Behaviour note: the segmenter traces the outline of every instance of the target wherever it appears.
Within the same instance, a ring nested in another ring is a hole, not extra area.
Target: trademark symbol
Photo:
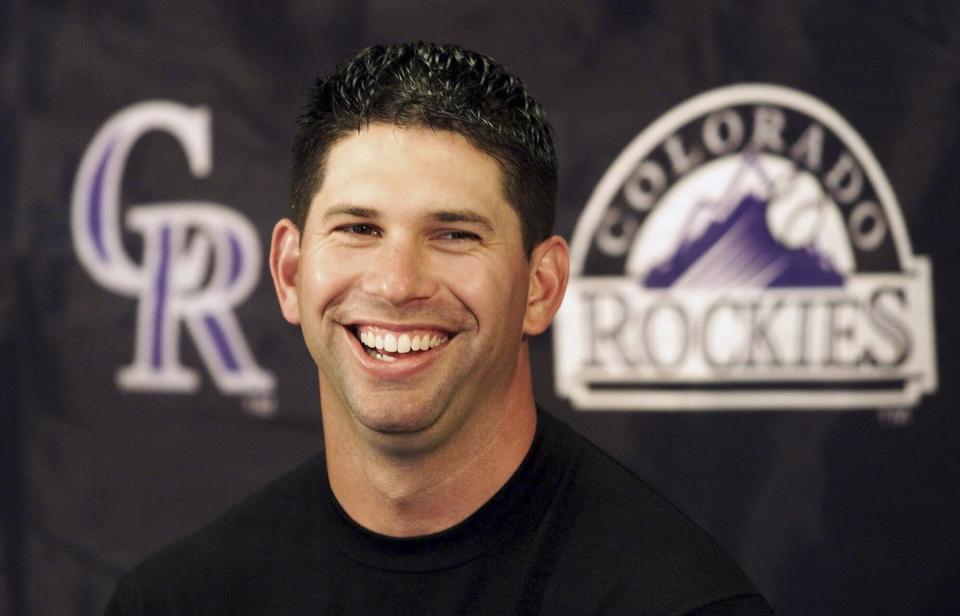
[[[267,418],[272,416],[276,413],[278,405],[276,397],[272,396],[253,396],[242,399],[242,409],[251,415],[262,418]]]
[[[878,409],[878,419],[880,424],[884,426],[897,427],[904,427],[912,424],[913,418],[913,409],[909,407],[895,407],[891,408],[886,408]]]

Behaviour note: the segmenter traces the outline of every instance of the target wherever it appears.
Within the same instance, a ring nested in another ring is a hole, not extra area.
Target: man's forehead
[[[387,214],[386,207],[409,199],[434,212],[436,218],[450,221],[489,218],[489,206],[502,203],[513,212],[506,193],[503,171],[499,161],[474,145],[461,133],[418,126],[399,126],[388,123],[376,122],[341,137],[334,142],[321,163],[320,180],[312,200],[311,209],[340,210],[346,207],[380,210],[380,214]]]

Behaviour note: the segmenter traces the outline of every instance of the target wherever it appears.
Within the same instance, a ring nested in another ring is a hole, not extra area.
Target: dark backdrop
[[[226,395],[213,382],[192,338],[181,330],[180,362],[201,376],[195,393],[135,392],[118,388],[115,372],[132,361],[138,301],[99,285],[79,262],[70,231],[71,195],[82,155],[107,119],[136,102],[159,99],[210,110],[213,168],[203,179],[191,176],[181,146],[169,134],[151,133],[136,143],[123,173],[121,207],[193,199],[220,203],[251,220],[265,249],[273,222],[286,211],[289,147],[301,98],[314,75],[369,43],[422,39],[455,42],[491,55],[519,75],[546,108],[555,127],[561,174],[557,231],[568,238],[600,177],[636,134],[680,102],[717,86],[764,81],[804,91],[836,109],[868,143],[894,186],[914,251],[932,260],[939,389],[902,413],[874,409],[665,412],[580,412],[555,392],[551,335],[533,341],[538,400],[628,465],[703,525],[738,560],[781,614],[952,613],[960,610],[960,420],[957,413],[958,263],[960,236],[960,11],[956,2],[686,2],[650,0],[591,2],[403,2],[360,0],[354,2],[174,0],[164,2],[9,0],[0,6],[0,363],[2,517],[0,612],[19,614],[96,614],[102,609],[119,575],[145,555],[193,529],[317,449],[321,442],[314,371],[297,332],[280,318],[265,269],[254,292],[235,311],[255,361],[278,380],[275,394]],[[123,244],[136,262],[144,252],[142,238],[125,226]]]

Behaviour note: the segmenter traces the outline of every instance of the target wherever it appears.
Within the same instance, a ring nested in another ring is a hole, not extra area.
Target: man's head
[[[300,221],[282,219],[274,228],[270,265],[282,311],[289,322],[300,325],[307,347],[318,367],[325,431],[411,454],[451,447],[477,448],[506,425],[531,427],[534,414],[527,336],[543,333],[559,307],[568,275],[568,250],[562,237],[550,236],[555,178],[553,150],[540,108],[523,92],[519,82],[482,56],[451,48],[421,44],[367,50],[341,68],[336,76],[318,84],[295,146],[294,190]]]
[[[550,236],[553,224],[558,170],[550,130],[541,107],[525,90],[522,83],[488,57],[450,45],[419,43],[369,47],[340,65],[333,75],[316,81],[301,119],[293,150],[292,196],[293,220],[302,230],[312,199],[322,184],[327,153],[334,142],[375,122],[451,131],[462,134],[470,143],[496,160],[502,170],[505,196],[520,219],[525,251],[529,255],[535,245]]]

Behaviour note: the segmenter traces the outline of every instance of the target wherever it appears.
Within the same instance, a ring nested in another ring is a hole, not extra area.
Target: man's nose
[[[415,238],[405,237],[385,238],[375,257],[368,265],[369,270],[365,273],[363,291],[385,299],[396,306],[412,300],[426,298],[432,296],[436,289],[436,284],[431,278],[428,271],[426,250]]]

